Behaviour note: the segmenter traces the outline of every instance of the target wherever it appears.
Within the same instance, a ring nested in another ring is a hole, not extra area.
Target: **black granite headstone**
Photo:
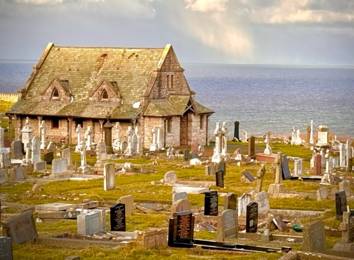
[[[180,246],[189,247],[193,245],[194,223],[194,216],[190,213],[175,213],[173,216],[169,221],[168,246]]]
[[[217,191],[210,191],[205,193],[204,204],[204,215],[218,216],[218,195]]]
[[[252,182],[256,180],[254,176],[249,172],[247,171],[245,171],[242,173],[245,178],[249,181]]]
[[[247,205],[246,210],[246,232],[249,233],[255,233],[257,232],[258,220],[258,203],[255,202],[251,202]]]
[[[282,176],[284,180],[292,179],[291,178],[291,176],[289,168],[287,156],[283,155],[282,158],[281,166],[282,170]]]
[[[54,158],[54,153],[51,151],[47,152],[45,152],[43,156],[43,160],[48,164],[52,164],[52,162]]]
[[[347,200],[345,191],[340,191],[335,193],[336,211],[336,218],[338,219],[342,219],[343,212],[347,211]]]
[[[234,139],[239,140],[240,140],[239,135],[239,121],[235,121],[234,124]]]
[[[224,175],[223,171],[217,171],[215,175],[216,181],[216,186],[219,187],[224,187]]]
[[[125,204],[120,203],[110,208],[110,218],[111,230],[114,231],[126,231],[126,227],[125,210]]]
[[[217,164],[217,168],[216,171],[222,171],[225,176],[226,174],[226,165],[225,161],[221,160],[223,161],[221,161]]]

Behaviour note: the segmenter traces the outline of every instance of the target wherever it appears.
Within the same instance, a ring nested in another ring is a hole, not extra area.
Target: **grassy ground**
[[[51,202],[61,202],[78,203],[85,199],[97,200],[107,205],[113,205],[120,196],[127,195],[133,195],[135,202],[154,201],[170,204],[172,187],[158,184],[168,170],[175,170],[179,180],[190,181],[214,181],[213,177],[205,175],[204,166],[184,167],[185,163],[181,160],[168,161],[162,153],[158,158],[138,158],[114,160],[118,163],[130,162],[134,164],[140,164],[155,171],[149,174],[122,175],[116,176],[116,189],[108,191],[103,191],[103,180],[79,181],[59,181],[47,183],[42,186],[42,190],[34,194],[31,191],[33,183],[28,181],[23,183],[0,185],[0,193],[6,202],[25,204],[29,206],[39,204]],[[82,259],[95,259],[99,258],[110,259],[206,259],[227,259],[231,258],[240,259],[279,259],[279,254],[240,254],[196,249],[182,249],[164,248],[157,250],[149,250],[134,246],[129,246],[122,248],[111,248],[89,247],[82,249],[73,249],[56,246],[50,246],[38,243],[27,243],[22,245],[14,245],[14,251],[15,259],[61,259],[69,255],[80,255]],[[328,210],[323,218],[326,225],[335,228],[339,226],[339,222],[335,218],[335,205],[334,201],[327,200],[319,202],[313,199],[289,199],[271,198],[270,203],[271,208],[317,210]],[[248,184],[240,182],[241,172],[247,168],[254,176],[261,165],[247,165],[239,167],[232,163],[228,163],[224,188],[210,187],[220,192],[233,192],[239,196],[255,188],[256,182]],[[168,212],[145,214],[136,210],[132,216],[127,217],[127,231],[145,230],[151,227],[167,228]],[[40,236],[52,236],[65,233],[76,233],[76,220],[62,220],[58,221],[46,221],[36,224]],[[298,156],[304,158],[304,170],[308,170],[311,151],[301,146],[292,146],[278,143],[272,144],[273,152],[281,151],[289,156]],[[315,192],[318,187],[318,183],[297,181],[284,181],[285,188],[290,191],[307,192]],[[267,171],[262,188],[266,191],[274,179],[270,164],[266,164]],[[203,207],[204,195],[188,195],[193,207]],[[247,144],[229,142],[229,150],[230,154],[238,147],[246,154]],[[194,233],[198,238],[215,239],[215,233],[205,231]],[[331,247],[337,238],[327,237],[327,247]],[[20,210],[16,207],[10,207],[3,213],[12,213]],[[72,159],[78,165],[80,155],[74,152]],[[298,220],[302,225],[314,219],[309,218]],[[95,162],[95,157],[88,157],[88,163],[92,166]],[[257,150],[261,152],[264,148],[264,144],[257,144]],[[349,201],[350,208],[354,208],[354,202]],[[158,164],[153,166],[155,159]]]

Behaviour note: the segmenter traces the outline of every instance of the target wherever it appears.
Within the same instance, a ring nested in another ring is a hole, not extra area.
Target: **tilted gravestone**
[[[110,218],[111,230],[114,231],[126,231],[126,224],[125,209],[125,205],[121,203],[118,203],[118,204],[110,208]]]
[[[282,174],[283,180],[286,180],[291,179],[291,175],[290,173],[288,160],[286,155],[283,155],[282,158],[281,164],[282,170]]]
[[[7,220],[4,224],[4,229],[7,236],[11,237],[13,242],[16,244],[25,243],[23,242],[31,241],[35,240],[38,237],[32,211],[29,210],[22,213]]]
[[[134,204],[134,199],[132,195],[126,195],[119,198],[118,202],[124,204],[125,206],[125,212],[126,216],[130,216],[132,214],[135,207]]]
[[[338,219],[342,219],[343,211],[344,213],[347,209],[347,200],[345,191],[340,191],[335,193],[336,212],[336,218]]]
[[[237,212],[234,210],[228,209],[223,211],[219,217],[218,222],[217,237],[217,241],[223,241],[226,239],[224,238],[233,237],[237,237],[237,231],[238,227],[237,220]]]
[[[249,233],[255,233],[257,232],[258,220],[258,203],[254,202],[250,202],[247,206],[246,211],[246,232]]]
[[[100,216],[99,212],[95,211],[91,211],[87,212],[83,212],[79,215],[77,217],[77,233],[84,236],[88,235],[92,235],[96,233],[101,232],[100,220]]]
[[[323,221],[318,221],[310,223],[306,228],[305,227],[303,238],[303,244],[302,251],[318,252],[323,251],[325,247],[325,233],[324,226],[322,222]]]
[[[181,213],[175,213],[172,218],[170,218],[169,222],[168,245],[171,246],[180,246],[182,245],[186,247],[190,247],[193,246],[194,223],[194,217],[192,213],[190,212],[185,212]]]
[[[205,192],[204,205],[204,215],[218,216],[218,192],[216,191],[208,191],[210,192]]]
[[[254,176],[248,171],[244,171],[242,174],[244,177],[248,182],[252,182],[256,180]]]

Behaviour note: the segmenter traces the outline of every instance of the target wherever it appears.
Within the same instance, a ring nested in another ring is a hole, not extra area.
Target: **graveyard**
[[[112,145],[111,140],[98,143],[94,149],[87,149],[87,135],[76,145],[68,145],[50,142],[41,148],[43,131],[39,131],[40,136],[31,136],[17,141],[4,115],[1,121],[1,187],[1,259],[154,259],[158,258],[187,259],[205,258],[210,259],[332,259],[345,259],[354,256],[354,196],[351,157],[352,143],[329,134],[328,128],[320,126],[315,132],[312,121],[307,136],[302,138],[294,128],[289,138],[273,137],[268,133],[264,136],[239,137],[238,128],[235,123],[235,138],[228,137],[225,125],[217,125],[209,144],[197,149],[174,148],[146,149],[138,153],[128,144],[128,153],[118,152],[108,153],[105,146]],[[25,125],[22,130],[22,138],[32,131]],[[1,107],[4,113],[9,106],[5,104]]]

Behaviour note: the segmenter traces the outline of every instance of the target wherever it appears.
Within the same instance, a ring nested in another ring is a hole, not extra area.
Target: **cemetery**
[[[262,136],[239,137],[239,122],[235,123],[234,137],[231,137],[230,125],[217,123],[209,145],[189,148],[155,146],[133,153],[134,141],[130,137],[125,152],[121,149],[107,149],[114,141],[111,133],[106,133],[104,138],[96,145],[91,144],[89,136],[90,128],[86,129],[82,140],[79,134],[77,144],[68,145],[46,141],[44,125],[39,125],[39,136],[34,135],[29,124],[23,126],[20,139],[15,138],[7,119],[3,116],[0,129],[1,237],[1,259],[23,259],[41,257],[41,259],[132,258],[154,259],[171,257],[185,259],[200,257],[219,259],[346,259],[354,256],[354,195],[352,171],[352,159],[353,147],[350,139],[346,140],[339,139],[324,126],[316,127],[312,121],[306,136],[300,135],[299,130],[293,129],[288,138],[272,137],[269,132]]]

